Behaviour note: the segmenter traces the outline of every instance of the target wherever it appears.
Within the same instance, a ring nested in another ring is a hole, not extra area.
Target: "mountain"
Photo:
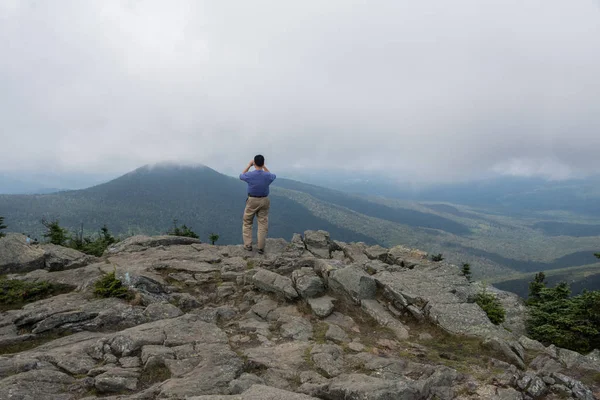
[[[294,172],[294,176],[302,181],[339,190],[350,193],[375,195],[414,201],[445,202],[483,208],[500,213],[526,216],[533,211],[564,211],[600,217],[600,175],[586,178],[554,181],[533,177],[521,177],[503,176],[458,183],[416,184],[398,181],[398,177],[366,172],[336,172],[326,173]]]
[[[43,195],[0,195],[0,215],[6,215],[5,223],[14,231],[40,236],[43,230],[40,219],[58,219],[62,225],[73,231],[83,224],[84,230],[96,230],[106,223],[114,233],[128,235],[138,233],[164,233],[171,227],[174,219],[191,227],[205,239],[214,231],[220,235],[220,244],[239,243],[241,239],[241,218],[245,201],[245,184],[237,179],[223,175],[205,166],[182,166],[164,164],[153,166],[146,166],[106,183],[82,190]],[[370,237],[338,227],[311,214],[309,210],[284,196],[273,194],[272,199],[274,206],[270,216],[270,236],[290,238],[294,232],[301,232],[315,226],[329,230],[345,240],[364,241],[368,243],[377,242]]]
[[[270,237],[291,238],[293,234],[310,229],[324,229],[342,241],[349,242],[358,241],[390,247],[400,244],[425,250],[431,253],[442,253],[446,259],[456,264],[470,263],[476,279],[514,278],[517,274],[584,266],[597,262],[592,254],[600,250],[596,226],[600,226],[600,219],[561,211],[542,211],[523,214],[499,211],[495,208],[440,202],[405,200],[373,195],[357,195],[279,177],[271,187]],[[221,244],[241,243],[241,220],[245,199],[245,183],[204,166],[185,166],[170,164],[143,167],[110,181],[87,189],[40,195],[0,195],[0,213],[10,231],[27,233],[40,239],[43,232],[42,218],[57,219],[72,232],[82,228],[89,234],[96,232],[105,223],[113,233],[123,236],[166,233],[175,220],[190,227],[206,241],[212,232],[219,234]],[[575,274],[573,280],[589,279],[589,275]]]
[[[50,172],[44,173],[24,171],[16,171],[14,172],[0,172],[0,194],[42,194],[55,193],[61,191],[85,188],[104,182],[115,177],[112,175],[101,173],[68,173]]]

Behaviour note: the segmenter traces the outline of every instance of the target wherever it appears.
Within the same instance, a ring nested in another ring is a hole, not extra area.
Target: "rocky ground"
[[[600,351],[584,355],[552,346],[547,347],[524,336],[525,307],[515,295],[487,288],[499,297],[507,310],[507,321],[501,326],[493,325],[473,299],[483,285],[468,282],[455,265],[429,261],[425,252],[399,247],[390,249],[332,241],[325,231],[309,231],[290,240],[269,239],[265,255],[248,252],[240,246],[211,246],[190,238],[135,236],[113,246],[99,259],[56,246],[28,246],[19,234],[0,239],[0,273],[11,279],[69,284],[74,290],[0,313],[0,399],[157,399],[234,400],[317,399],[336,400],[447,399],[597,399],[600,394]],[[93,296],[93,283],[112,271],[136,293],[133,300],[103,299]]]

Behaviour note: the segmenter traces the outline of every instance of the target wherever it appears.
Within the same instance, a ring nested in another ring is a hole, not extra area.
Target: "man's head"
[[[258,167],[263,167],[264,165],[265,160],[263,156],[261,155],[256,155],[254,158],[254,165]]]

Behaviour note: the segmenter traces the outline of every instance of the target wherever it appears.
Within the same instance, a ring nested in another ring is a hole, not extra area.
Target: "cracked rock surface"
[[[0,267],[12,279],[70,284],[75,290],[0,313],[0,400],[45,400],[112,399],[276,400],[505,399],[597,399],[600,392],[600,353],[581,354],[539,343],[524,336],[525,308],[516,295],[489,288],[509,310],[506,324],[495,326],[473,299],[483,285],[469,282],[453,264],[429,261],[425,252],[400,246],[387,248],[335,241],[325,231],[308,231],[288,241],[268,238],[264,256],[244,250],[242,246],[212,246],[191,238],[135,236],[112,246],[100,259],[57,247],[31,246],[23,253],[24,239],[14,234],[4,245]],[[112,270],[136,294],[133,300],[93,297],[93,282]]]

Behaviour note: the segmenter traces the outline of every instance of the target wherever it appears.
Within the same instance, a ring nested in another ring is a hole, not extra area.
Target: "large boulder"
[[[44,264],[45,268],[49,271],[58,271],[79,268],[90,264],[97,261],[96,257],[88,255],[71,248],[50,244],[46,244],[41,246],[45,253],[44,255],[45,259]]]
[[[356,266],[349,266],[345,268],[334,270],[330,273],[328,281],[329,287],[333,290],[347,295],[358,304],[364,299],[375,299],[377,288],[375,280],[361,268]]]
[[[315,231],[309,230],[304,232],[304,243],[307,250],[316,256],[322,258],[330,259],[330,251],[331,241],[329,233],[321,230]]]
[[[267,292],[271,292],[282,296],[289,300],[297,299],[298,294],[294,287],[291,279],[273,272],[258,268],[252,278],[252,283],[258,288]]]
[[[323,282],[316,274],[313,268],[303,267],[292,272],[292,279],[299,295],[303,298],[312,298],[321,295],[325,290]]]
[[[45,253],[44,249],[37,245],[27,245],[26,236],[19,234],[13,234],[9,233],[6,237],[0,239],[0,274],[29,272],[38,269],[43,269],[45,266]]]

